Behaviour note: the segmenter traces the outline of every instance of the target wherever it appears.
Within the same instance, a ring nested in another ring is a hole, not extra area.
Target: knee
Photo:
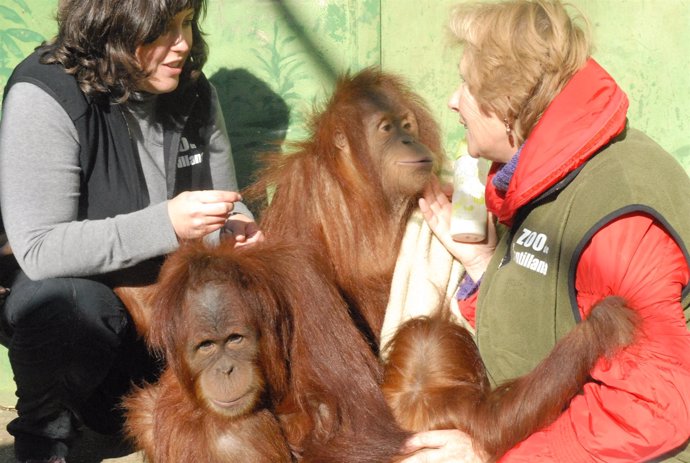
[[[81,332],[85,335],[94,331],[106,331],[118,336],[128,324],[128,318],[125,310],[119,300],[108,286],[92,280],[75,278],[57,278],[34,281],[25,278],[15,283],[3,309],[4,322],[14,332],[26,329],[35,330],[39,329],[60,330],[66,334],[70,332]]]

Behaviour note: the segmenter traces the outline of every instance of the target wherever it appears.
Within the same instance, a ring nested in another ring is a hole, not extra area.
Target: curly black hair
[[[198,22],[206,13],[206,0],[60,0],[57,13],[58,33],[52,40],[41,45],[42,63],[60,63],[67,72],[75,76],[83,92],[90,97],[107,97],[118,102],[126,102],[137,89],[137,83],[146,77],[146,72],[140,66],[136,56],[136,47],[152,42],[164,33],[169,23],[176,14],[190,8],[194,10],[192,29],[193,33],[193,45],[180,79],[180,87],[200,73],[208,55],[208,47]]]

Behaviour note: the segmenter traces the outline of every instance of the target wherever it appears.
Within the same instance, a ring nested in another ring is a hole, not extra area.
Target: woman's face
[[[504,163],[509,161],[517,150],[511,144],[506,129],[506,124],[496,115],[483,112],[466,84],[462,83],[458,89],[451,95],[448,105],[451,110],[459,114],[460,122],[465,128],[466,138],[469,154],[474,158],[480,157],[492,161]]]
[[[139,46],[136,50],[136,56],[140,65],[148,76],[139,83],[139,90],[155,94],[161,94],[171,92],[177,88],[184,64],[191,50],[193,41],[192,34],[192,26],[194,14],[194,9],[187,9],[176,14],[168,25],[167,30],[153,42]]]

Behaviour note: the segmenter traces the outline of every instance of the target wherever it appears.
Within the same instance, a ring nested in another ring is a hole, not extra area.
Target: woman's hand
[[[461,262],[467,272],[474,281],[478,281],[486,269],[496,247],[497,237],[493,214],[489,213],[487,224],[487,236],[484,241],[477,243],[464,243],[453,240],[450,233],[451,210],[452,206],[448,196],[443,190],[437,178],[433,177],[419,201],[420,210],[432,231],[453,256]]]
[[[202,191],[194,191],[182,192],[174,198],[168,201],[168,213],[178,239],[194,239],[203,237],[223,227],[234,207],[234,203],[242,199],[239,193],[219,190],[204,190]]]
[[[414,435],[407,441],[403,450],[403,454],[410,454],[412,455],[399,462],[402,463],[483,463],[487,460],[482,454],[474,449],[472,440],[468,435],[458,430],[441,430],[437,431],[430,431],[418,433]]]
[[[235,247],[239,247],[263,241],[264,236],[255,221],[248,217],[242,214],[236,214],[229,217],[222,231],[221,238],[224,239],[234,239],[235,243]]]

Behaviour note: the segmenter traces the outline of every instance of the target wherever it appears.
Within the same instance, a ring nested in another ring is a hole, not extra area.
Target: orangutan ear
[[[349,146],[346,135],[339,129],[335,132],[334,143],[337,148],[345,153],[349,153]]]

